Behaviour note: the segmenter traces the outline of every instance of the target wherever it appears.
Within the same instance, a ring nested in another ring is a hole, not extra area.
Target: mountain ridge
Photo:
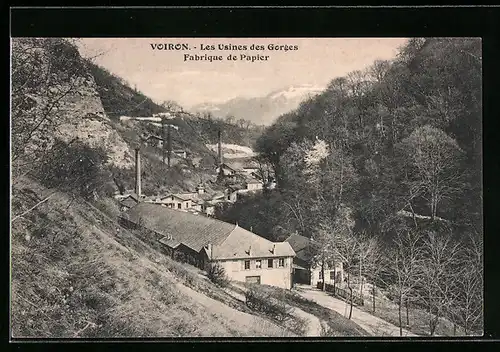
[[[272,91],[266,95],[254,97],[236,97],[221,103],[213,103],[207,102],[194,105],[191,109],[194,112],[208,112],[220,116],[233,116],[239,119],[241,118],[257,124],[270,125],[275,119],[281,115],[297,108],[301,102],[320,93],[327,88],[321,86],[307,83],[287,86],[283,88]]]

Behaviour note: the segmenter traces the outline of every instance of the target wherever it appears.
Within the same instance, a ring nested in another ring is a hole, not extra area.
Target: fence
[[[335,293],[334,290],[334,285],[329,284],[325,284],[325,289],[326,291],[334,294],[334,296],[337,296],[341,298],[350,302],[351,297],[351,293],[347,290],[337,287],[335,287]],[[354,304],[359,305],[364,305],[364,300],[360,297],[354,294],[352,296],[353,302]],[[318,289],[322,289],[323,282],[319,282],[318,281],[317,286]]]

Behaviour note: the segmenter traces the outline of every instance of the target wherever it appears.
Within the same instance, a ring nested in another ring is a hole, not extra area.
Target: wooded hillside
[[[133,123],[123,124],[119,122],[119,116],[144,117],[163,112],[174,112],[176,117],[168,122],[179,128],[172,131],[172,148],[186,150],[195,159],[200,160],[201,169],[195,171],[192,164],[188,163],[184,166],[192,169],[189,174],[183,172],[181,166],[168,169],[161,161],[161,151],[153,148],[145,149],[143,165],[144,171],[143,177],[144,191],[148,194],[154,194],[171,190],[180,191],[192,188],[200,182],[204,182],[211,178],[216,160],[216,153],[207,148],[206,144],[217,144],[218,131],[222,130],[223,143],[232,143],[251,147],[264,129],[245,120],[237,120],[232,117],[218,117],[208,114],[193,114],[186,112],[183,108],[173,101],[166,101],[161,104],[156,103],[121,78],[92,62],[88,62],[89,69],[95,80],[100,98],[105,112],[112,120],[115,128],[128,143],[137,144],[143,136],[162,136],[161,127],[146,123]],[[115,175],[120,178],[126,186],[132,189],[135,175],[132,169],[114,170]]]
[[[343,248],[343,260],[350,266],[361,265],[369,243],[375,241],[380,248],[377,252],[392,260],[388,267],[378,264],[376,268],[385,268],[384,285],[395,288],[401,303],[407,299],[433,313],[437,317],[445,315],[468,328],[480,326],[482,310],[482,271],[481,256],[482,227],[481,152],[481,66],[481,41],[477,39],[413,38],[401,50],[393,61],[376,61],[368,68],[332,80],[324,93],[300,105],[297,110],[282,116],[257,140],[256,149],[274,168],[278,185],[277,191],[238,202],[234,207],[221,211],[217,216],[228,221],[238,219],[240,225],[270,238],[282,239],[294,232],[317,239],[327,247]],[[474,299],[455,286],[468,278],[474,281]],[[409,273],[402,270],[410,261],[416,271]],[[411,242],[419,253],[406,254]],[[332,260],[325,251],[318,254],[323,260]],[[368,267],[359,269],[368,276],[374,273]],[[434,333],[436,321],[430,320],[430,332]],[[411,276],[403,283],[402,272]],[[378,274],[371,279],[382,281]],[[475,313],[472,325],[471,311]],[[403,261],[394,265],[398,258]]]

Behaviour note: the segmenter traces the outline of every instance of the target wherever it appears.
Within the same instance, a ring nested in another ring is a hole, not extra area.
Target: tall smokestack
[[[136,179],[135,192],[139,198],[141,195],[141,173],[140,154],[140,150],[141,149],[137,148],[135,150],[135,161],[136,175]]]
[[[218,159],[219,165],[222,165],[223,161],[222,147],[222,143],[221,130],[219,130],[218,133]]]

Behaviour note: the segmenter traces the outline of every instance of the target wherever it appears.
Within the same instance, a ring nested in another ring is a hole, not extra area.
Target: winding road
[[[368,313],[364,312],[353,306],[351,320],[364,329],[373,336],[387,336],[400,337],[400,331],[399,327],[394,325]],[[311,300],[324,307],[335,311],[346,317],[348,317],[350,305],[343,301],[333,297],[318,289],[303,285],[298,285],[295,289],[298,294],[307,299]],[[419,336],[412,333],[407,330],[403,329],[403,337],[414,337]]]

